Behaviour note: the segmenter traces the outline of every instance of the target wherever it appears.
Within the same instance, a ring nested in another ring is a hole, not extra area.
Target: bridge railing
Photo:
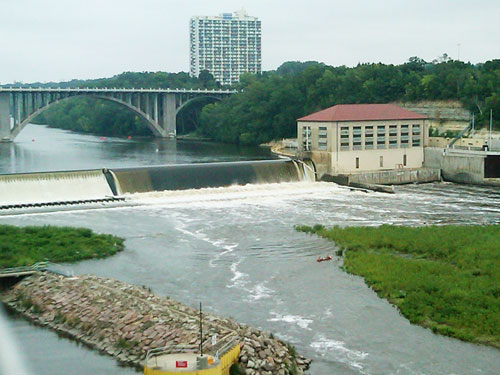
[[[237,93],[237,90],[203,89],[196,89],[178,88],[172,89],[168,88],[164,89],[160,88],[110,88],[106,87],[102,88],[76,87],[67,87],[63,88],[59,87],[4,87],[0,87],[0,92],[112,92],[121,92],[132,93],[136,92],[149,93],[188,93],[199,94],[201,93],[230,94]]]

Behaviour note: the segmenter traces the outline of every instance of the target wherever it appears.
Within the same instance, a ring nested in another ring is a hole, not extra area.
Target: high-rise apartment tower
[[[233,13],[224,13],[218,16],[196,16],[191,18],[190,23],[190,75],[197,77],[201,71],[206,70],[212,74],[219,83],[227,85],[237,82],[241,74],[246,72],[261,73],[261,22],[255,17],[250,17],[244,10]]]

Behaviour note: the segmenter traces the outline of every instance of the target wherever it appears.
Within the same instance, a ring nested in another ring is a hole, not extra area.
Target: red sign
[[[186,361],[176,361],[176,368],[187,368],[188,362]]]

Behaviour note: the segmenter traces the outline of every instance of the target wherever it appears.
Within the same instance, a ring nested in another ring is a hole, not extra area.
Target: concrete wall
[[[368,172],[348,175],[349,183],[373,184],[386,185],[393,185],[413,183],[421,183],[432,182],[441,180],[440,169],[422,168],[417,169],[391,170],[386,171]]]
[[[444,149],[442,148],[438,148],[426,147],[424,150],[424,167],[427,168],[437,168],[441,169],[441,167],[443,156]]]
[[[442,165],[442,175],[445,180],[462,183],[484,184],[484,155],[460,154],[450,153],[448,152],[443,158],[441,165]]]
[[[392,169],[401,169],[404,167],[403,163],[404,155],[406,155],[406,168],[420,168],[423,164],[423,150],[421,146],[416,148],[396,149],[382,149],[370,150],[344,151],[332,154],[331,173],[348,173],[370,171],[378,171]],[[356,157],[359,161],[359,168],[356,168]],[[382,158],[382,167],[381,164],[381,156]]]
[[[440,148],[429,148],[425,148],[425,157],[424,166],[430,168],[441,168],[441,173],[444,180],[458,183],[477,184],[485,184],[484,175],[484,160],[487,154],[484,152],[477,151],[453,150],[447,150]]]

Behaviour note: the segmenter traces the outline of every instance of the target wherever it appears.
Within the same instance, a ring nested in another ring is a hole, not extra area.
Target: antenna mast
[[[203,356],[203,346],[202,348],[203,340],[202,321],[202,304],[200,301],[200,355]]]

